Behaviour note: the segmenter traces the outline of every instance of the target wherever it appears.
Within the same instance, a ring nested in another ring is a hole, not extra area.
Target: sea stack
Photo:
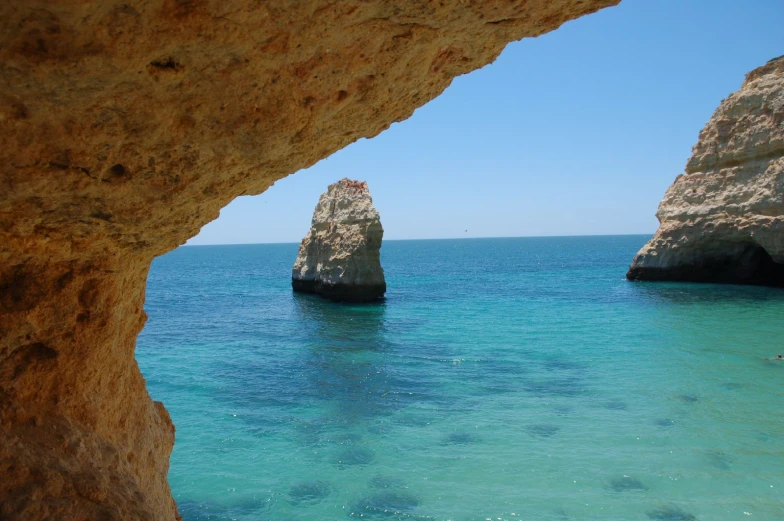
[[[301,242],[297,258],[292,270],[292,286],[294,291],[317,294],[329,300],[351,302],[369,302],[383,298],[386,289],[386,285],[380,261],[380,248],[382,243],[383,231],[378,212],[373,205],[367,183],[345,178],[330,185],[325,193],[321,195],[314,211],[310,230]]]
[[[660,227],[654,236],[635,257],[627,274],[627,279],[708,282],[784,286],[784,55],[748,73],[742,87],[722,102],[703,130],[683,173],[667,191],[657,211]]]

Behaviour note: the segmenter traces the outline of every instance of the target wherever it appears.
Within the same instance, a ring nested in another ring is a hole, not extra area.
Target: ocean
[[[624,276],[632,257],[649,236],[584,237],[385,241],[381,250],[388,288],[385,302],[369,305],[338,304],[291,292],[290,275],[297,244],[182,247],[154,261],[149,277],[145,309],[150,317],[138,340],[136,356],[152,397],[165,403],[178,430],[168,479],[184,520],[321,521],[354,519],[473,521],[621,520],[784,520],[784,362],[764,360],[784,351],[784,291],[770,288],[667,283],[629,283]]]

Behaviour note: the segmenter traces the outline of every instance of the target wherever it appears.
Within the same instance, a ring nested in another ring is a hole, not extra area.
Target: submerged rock
[[[529,425],[526,429],[531,435],[540,437],[544,438],[548,438],[553,436],[559,432],[560,428],[559,426],[548,424],[537,424],[533,425]]]
[[[664,418],[660,419],[654,420],[654,424],[659,427],[667,429],[671,428],[675,425],[675,421],[670,419]]]
[[[681,509],[681,508],[674,505],[665,505],[647,513],[647,516],[651,519],[657,521],[695,521],[696,517],[692,514]]]
[[[724,100],[701,132],[684,172],[667,191],[657,211],[660,227],[654,236],[635,257],[627,274],[629,280],[660,280],[710,282],[784,286],[784,185],[780,180],[784,174],[784,55],[749,73],[740,89]]]
[[[375,457],[375,452],[369,448],[353,446],[344,449],[338,453],[334,461],[334,463],[340,466],[365,465],[372,463]]]
[[[614,491],[618,492],[637,491],[647,490],[647,488],[639,479],[624,475],[623,477],[613,479],[610,483],[610,488]]]
[[[463,432],[456,432],[450,434],[443,440],[442,445],[458,445],[474,443],[480,442],[481,438],[472,434]]]
[[[383,234],[383,230],[378,213],[374,206],[366,183],[344,178],[328,187],[327,191],[320,198],[313,215],[310,231],[302,241],[292,272],[292,286],[294,291],[317,294],[334,301],[365,302],[381,299],[387,289],[380,261],[380,250]]]
[[[620,400],[612,400],[605,403],[604,407],[609,410],[624,411],[628,409],[628,407],[626,403]]]
[[[676,396],[677,399],[684,403],[689,404],[695,403],[699,401],[699,397],[697,395],[691,394],[682,394]]]
[[[402,479],[394,477],[380,475],[373,478],[369,481],[369,485],[373,488],[380,489],[401,489],[406,488],[406,482]]]
[[[352,508],[351,517],[367,517],[398,518],[402,517],[406,518],[410,517],[410,512],[420,505],[419,498],[405,491],[399,491],[383,490],[362,498],[355,503]]]
[[[291,486],[289,496],[293,504],[310,503],[315,503],[324,499],[330,495],[332,488],[327,482],[317,480],[315,481],[307,481],[298,483]]]
[[[710,450],[706,453],[706,457],[709,463],[714,467],[723,470],[731,470],[733,463],[734,459],[730,456],[719,450]]]

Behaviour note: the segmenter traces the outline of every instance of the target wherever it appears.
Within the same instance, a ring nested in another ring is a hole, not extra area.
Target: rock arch
[[[462,0],[458,2],[395,1],[364,2],[209,0],[153,0],[146,2],[79,0],[10,0],[0,5],[0,348],[0,515],[4,519],[175,519],[177,510],[165,479],[175,430],[163,405],[150,399],[133,356],[135,340],[145,321],[143,306],[146,275],[152,259],[182,244],[238,195],[261,193],[276,180],[311,164],[362,137],[372,137],[442,92],[454,77],[490,63],[508,42],[554,30],[564,22],[613,4],[620,0]]]

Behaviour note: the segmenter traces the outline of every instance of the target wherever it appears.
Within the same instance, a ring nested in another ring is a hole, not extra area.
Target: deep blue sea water
[[[784,519],[784,363],[762,359],[784,351],[784,291],[756,287],[626,282],[623,274],[646,236],[385,241],[381,253],[389,288],[384,304],[343,306],[290,292],[290,272],[298,245],[184,247],[154,261],[148,282],[146,310],[150,318],[138,341],[137,357],[153,398],[166,403],[177,429],[169,479],[184,520],[348,520],[352,518],[472,521],[526,520],[711,521]]]

